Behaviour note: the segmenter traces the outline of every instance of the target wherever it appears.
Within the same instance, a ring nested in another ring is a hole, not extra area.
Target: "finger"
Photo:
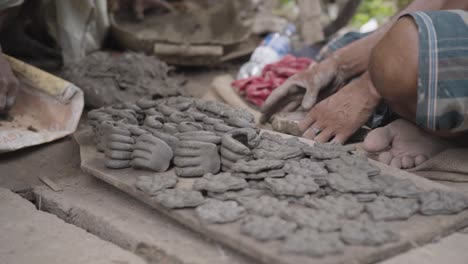
[[[105,165],[107,168],[114,169],[122,169],[130,167],[130,160],[122,160],[106,159],[105,161]]]
[[[312,124],[317,120],[315,116],[315,112],[314,109],[311,109],[304,117],[299,123],[298,126],[299,130],[303,133],[305,133],[306,130],[311,127]]]
[[[331,142],[337,144],[344,144],[349,137],[347,134],[340,133],[342,134],[335,135],[335,136]]]
[[[193,157],[198,157],[202,155],[203,154],[201,150],[200,149],[186,148],[179,148],[179,147],[175,149],[174,155],[176,156]]]
[[[317,98],[318,92],[316,87],[309,87],[306,91],[301,104],[303,108],[308,110],[312,108],[315,104],[317,100]]]
[[[113,159],[124,160],[130,160],[132,157],[132,152],[126,151],[122,151],[106,150],[105,153],[106,157]]]
[[[197,166],[195,167],[176,167],[175,170],[176,175],[180,177],[195,177],[204,175],[207,172],[206,169]]]
[[[143,0],[134,0],[134,13],[137,19],[142,20],[144,17],[144,9]]]
[[[134,158],[130,163],[130,165],[134,168],[139,169],[143,169],[148,168],[148,160],[143,159],[139,158]]]
[[[289,102],[288,97],[303,93],[296,85],[288,80],[270,94],[267,99],[264,103],[261,110],[263,114],[260,121],[262,123],[268,122],[271,116],[276,113],[284,107]]]
[[[146,150],[134,150],[131,155],[132,160],[133,159],[138,158],[146,160],[149,160],[149,155],[151,155],[151,152]]]
[[[196,166],[201,164],[202,158],[198,157],[186,157],[176,156],[174,159],[174,164],[179,167],[185,167],[192,166]]]
[[[287,103],[281,111],[282,112],[292,112],[296,110],[297,110],[297,108],[301,105],[301,101],[296,99],[297,100],[291,100],[288,104]]]
[[[327,129],[329,128],[325,129],[316,136],[314,140],[317,142],[324,143],[329,141],[334,135],[334,130],[332,129]]]
[[[389,152],[387,151],[385,152],[381,152],[383,153],[379,154],[378,160],[383,163],[389,165],[392,159],[393,159],[393,155]]]
[[[135,143],[134,139],[129,136],[125,136],[117,134],[111,134],[109,138],[110,141],[117,142],[125,143],[129,144],[133,144]]]
[[[316,132],[318,128],[315,123],[310,127],[303,133],[303,137],[309,139],[314,140],[315,138],[319,133]]]
[[[0,112],[4,110],[6,106],[6,102],[7,90],[6,83],[4,81],[0,80]]]
[[[109,142],[108,144],[108,148],[112,150],[116,150],[131,151],[133,150],[133,144],[129,144],[117,142]]]

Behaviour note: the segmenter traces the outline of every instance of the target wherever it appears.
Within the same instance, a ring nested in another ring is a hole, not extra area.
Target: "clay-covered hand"
[[[133,151],[131,156],[132,158],[131,164],[133,168],[153,171],[158,172],[162,172],[167,170],[173,157],[173,152],[171,148],[162,140],[156,137],[149,134],[142,134],[137,140]]]
[[[0,57],[0,114],[5,113],[13,106],[19,87],[19,82],[13,73],[9,63],[2,54]]]
[[[309,109],[313,107],[317,101],[318,94],[322,89],[327,88],[333,83],[333,86],[342,82],[338,69],[338,67],[335,60],[331,58],[317,64],[313,64],[306,70],[291,77],[280,86],[273,91],[264,103],[262,107],[262,116],[260,122],[264,123],[269,121],[271,116],[278,112],[291,112],[296,110],[300,106],[305,109]]]
[[[211,173],[215,174],[219,172],[220,168],[220,158],[216,144],[197,141],[180,141],[175,152],[174,164],[176,165],[175,171],[178,176],[183,177],[194,177],[201,176],[207,173]]]

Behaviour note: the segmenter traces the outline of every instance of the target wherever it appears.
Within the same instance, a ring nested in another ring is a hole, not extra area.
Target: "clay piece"
[[[176,137],[170,134],[153,130],[154,131],[150,131],[152,135],[160,139],[165,142],[168,146],[170,146],[173,151],[177,148],[179,141]]]
[[[202,124],[195,122],[182,122],[177,126],[178,132],[182,133],[187,132],[198,131],[203,130],[203,128]]]
[[[256,129],[243,128],[245,129],[235,129],[227,133],[222,136],[221,147],[222,166],[230,170],[237,161],[242,160],[248,161],[251,157],[251,149],[255,148],[259,143],[260,138],[259,137]]]
[[[344,146],[339,144],[331,143],[320,143],[316,142],[313,146],[307,146],[303,147],[303,150],[305,154],[319,160],[321,160],[339,158],[341,154],[347,153],[354,150],[356,148],[352,146]]]
[[[273,170],[265,171],[257,173],[241,173],[237,172],[233,173],[233,176],[245,179],[256,180],[258,180],[268,178],[281,178],[285,176],[287,174],[281,169],[276,169],[278,170]]]
[[[419,210],[419,204],[417,199],[391,198],[381,196],[370,203],[366,204],[365,208],[374,221],[389,221],[406,220],[409,218]]]
[[[365,194],[355,194],[354,196],[357,200],[358,202],[363,203],[371,202],[375,200],[378,196],[377,194],[373,193],[367,193],[369,194],[363,193]]]
[[[168,122],[169,123],[164,123],[162,127],[162,132],[163,132],[170,135],[174,135],[180,132],[179,130],[179,126],[177,124]]]
[[[343,225],[340,236],[342,240],[347,244],[351,245],[374,246],[378,246],[389,243],[399,241],[399,235],[391,230],[387,226],[384,222],[375,222],[367,220],[360,220],[358,221],[350,221]]]
[[[212,199],[206,200],[205,203],[197,207],[195,210],[198,216],[204,223],[213,224],[222,224],[236,221],[240,219],[246,215],[246,210],[235,201],[220,201]]]
[[[238,190],[243,189],[248,187],[248,183],[243,179],[236,177],[231,176],[231,174],[226,172],[227,173],[223,173],[215,174],[209,173],[205,174],[202,178],[195,180],[193,185],[193,189],[199,191],[207,191],[217,193],[223,193],[227,191],[234,190]]]
[[[372,178],[372,181],[377,184],[382,188],[382,194],[389,197],[412,198],[418,198],[423,191],[414,184],[415,183],[408,179],[401,179],[394,176],[388,175],[379,175]]]
[[[202,122],[202,121],[206,116],[206,115],[202,113],[195,109],[189,108],[191,109],[186,110],[185,113],[186,114],[191,115],[194,120],[198,122]]]
[[[200,192],[191,190],[179,189],[166,189],[157,193],[155,197],[154,196],[154,201],[169,209],[188,208],[196,207],[200,205],[204,202],[204,197]]]
[[[267,160],[257,159],[259,160],[254,160],[248,161],[240,160],[233,165],[232,169],[234,172],[247,173],[258,173],[270,170],[274,170],[281,169],[284,165],[284,161],[282,160]]]
[[[305,228],[311,228],[317,230],[321,232],[333,232],[341,229],[341,223],[336,215],[333,215],[325,212],[307,208],[289,207],[281,211],[280,217],[286,220],[294,222],[300,227]]]
[[[255,215],[251,215],[243,219],[240,229],[241,233],[263,242],[273,240],[281,239],[286,237],[293,232],[297,227],[296,223],[286,221],[282,219],[275,216],[269,217],[264,217]]]
[[[299,158],[303,156],[303,152],[300,147],[297,146],[297,144],[303,144],[298,141],[289,140],[283,139],[278,136],[273,135],[268,133],[262,133],[260,143],[258,147],[253,150],[253,154],[256,159],[286,160],[295,158]]]
[[[212,198],[218,200],[225,201],[229,200],[238,201],[243,197],[247,197],[258,198],[266,194],[266,192],[262,190],[249,188],[246,188],[239,191],[229,191],[221,193],[208,192],[207,195]]]
[[[266,217],[277,215],[284,209],[288,206],[288,202],[284,201],[280,201],[276,198],[268,196],[262,196],[258,198],[256,197],[239,197],[237,200],[242,206],[246,208],[249,213]]]
[[[207,116],[202,120],[203,125],[204,129],[204,130],[212,132],[216,131],[214,129],[214,125],[217,123],[223,123],[223,120],[220,119]]]
[[[158,172],[166,171],[169,167],[172,159],[174,155],[172,150],[165,142],[160,139],[149,134],[144,134],[138,137],[131,156],[132,157],[131,166],[136,169],[147,170]]]
[[[341,242],[339,233],[320,233],[315,230],[306,228],[298,230],[293,234],[288,236],[285,241],[282,247],[282,251],[290,253],[300,254],[309,256],[314,257],[323,257],[329,255],[334,255],[343,253],[345,245]]]
[[[422,193],[419,198],[420,204],[420,213],[424,215],[454,214],[458,213],[467,208],[468,208],[468,200],[467,196],[462,193],[452,191],[436,190],[432,190],[427,192]]]
[[[228,125],[224,123],[218,122],[213,125],[213,128],[216,134],[221,136],[231,131],[236,129],[237,128]]]
[[[142,176],[138,177],[136,182],[135,184],[136,188],[140,190],[146,194],[150,196],[154,196],[155,195],[160,191],[165,189],[172,188],[177,184],[178,180],[177,176],[173,175],[167,175],[159,176],[161,175],[156,175],[154,176]]]
[[[193,117],[187,114],[185,114],[181,112],[175,112],[170,115],[168,120],[172,123],[179,124],[183,122],[193,122],[195,121]]]
[[[319,187],[315,182],[314,178],[303,176],[301,175],[289,174],[284,178],[266,178],[265,182],[269,190],[276,195],[285,195],[290,196],[301,197],[309,193],[313,193],[317,191]]]
[[[156,115],[152,116],[146,116],[146,117],[143,123],[143,127],[148,130],[151,131],[155,130],[156,131],[162,131],[163,127],[163,122],[159,120],[158,119],[160,118]]]
[[[351,192],[352,193],[375,193],[381,191],[381,187],[371,181],[365,172],[352,170],[345,174],[333,173],[328,174],[328,183],[331,188],[340,192],[345,193]]]
[[[226,119],[226,123],[231,126],[239,128],[255,128],[255,124],[254,124],[248,120],[245,119],[241,117],[233,116],[231,116]]]
[[[300,161],[292,160],[287,161],[284,167],[284,171],[290,174],[296,174],[314,178],[316,183],[320,186],[324,186],[328,184],[327,179],[328,172],[325,168],[325,163],[313,161],[309,159],[301,159]]]
[[[107,168],[114,169],[121,169],[130,167],[131,154],[133,150],[134,146],[134,141],[129,130],[121,127],[117,127],[109,124],[103,131],[104,135],[102,140],[105,145],[104,151],[106,156],[105,165]]]
[[[221,143],[221,137],[217,136],[214,132],[206,131],[201,131],[203,130],[199,131],[192,131],[181,133],[176,134],[175,136],[181,141],[194,141],[211,143],[217,145]]]
[[[336,215],[342,218],[350,219],[354,219],[358,217],[364,209],[364,205],[358,202],[358,201],[354,196],[345,194],[338,197],[328,196],[320,198],[313,197],[309,195],[304,197],[300,201],[300,203],[308,207],[321,211]]]
[[[369,175],[367,176],[375,176],[380,174],[380,168],[370,163],[367,157],[363,156],[354,155],[346,154],[341,154],[340,159],[347,165],[353,167],[355,167],[364,171]]]
[[[217,174],[220,170],[220,158],[216,144],[197,141],[180,141],[175,152],[175,157],[173,161],[176,166],[175,171],[179,177],[195,177],[202,176],[207,173]]]

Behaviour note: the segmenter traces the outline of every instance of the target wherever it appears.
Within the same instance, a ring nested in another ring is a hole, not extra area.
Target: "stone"
[[[240,197],[236,200],[245,208],[246,208],[249,213],[266,217],[277,215],[284,209],[288,206],[288,201],[280,201],[276,198],[264,195],[259,197]]]
[[[243,179],[237,177],[233,177],[230,173],[221,173],[217,174],[207,173],[201,178],[194,181],[193,188],[195,190],[202,191],[206,191],[218,193],[222,193],[227,191],[244,189],[248,187],[248,183]]]
[[[343,253],[345,247],[340,238],[339,233],[320,233],[315,230],[306,228],[298,230],[293,234],[287,237],[282,247],[282,251],[289,253],[293,253],[298,254],[305,255],[313,257],[324,257],[328,255],[334,255]]]
[[[197,207],[195,210],[198,216],[204,223],[213,224],[223,224],[236,221],[240,219],[246,215],[246,210],[235,201],[221,201],[210,199],[203,204]]]
[[[417,199],[391,198],[380,196],[370,203],[366,204],[365,208],[374,221],[387,221],[406,220],[409,218],[419,210],[419,204]]]
[[[150,196],[154,196],[160,191],[165,189],[172,188],[177,184],[178,180],[177,176],[169,174],[167,175],[163,175],[143,176],[139,176],[136,181],[135,185],[137,189],[141,191]]]
[[[204,202],[204,197],[200,192],[191,190],[179,189],[168,189],[158,192],[157,195],[152,199],[156,202],[167,208],[171,209],[186,208],[196,207],[200,205]]]
[[[259,241],[263,242],[273,240],[281,239],[286,237],[293,232],[297,227],[296,223],[289,222],[275,216],[269,217],[265,217],[254,215],[250,215],[245,218],[242,222],[241,227],[241,233],[251,237]]]
[[[266,185],[270,191],[276,195],[285,195],[292,196],[301,197],[309,193],[313,193],[317,191],[319,187],[315,182],[314,178],[304,176],[300,175],[289,174],[284,178],[266,178],[265,181]]]
[[[144,134],[138,137],[131,156],[132,157],[131,166],[136,169],[147,170],[158,172],[162,172],[166,171],[169,167],[174,154],[171,148],[162,140],[156,137],[149,134]]]
[[[419,197],[420,205],[420,213],[424,215],[456,214],[460,212],[468,207],[468,200],[467,196],[462,193],[453,191],[436,190],[432,190],[427,192],[422,193]]]

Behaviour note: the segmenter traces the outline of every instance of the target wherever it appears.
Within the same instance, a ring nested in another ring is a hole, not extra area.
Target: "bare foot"
[[[372,114],[375,108],[379,104],[380,97],[371,83],[368,72],[344,87],[336,93],[314,106],[302,121],[298,125],[303,133],[303,137],[312,139],[318,142],[326,142],[332,139],[332,142],[343,143],[367,121]]]
[[[402,119],[398,119],[387,126],[375,129],[369,133],[365,139],[363,146],[366,151],[372,153],[380,153],[378,158],[380,162],[399,168],[408,169],[419,165],[425,161],[449,147],[449,143],[444,141],[429,134],[408,121]]]

